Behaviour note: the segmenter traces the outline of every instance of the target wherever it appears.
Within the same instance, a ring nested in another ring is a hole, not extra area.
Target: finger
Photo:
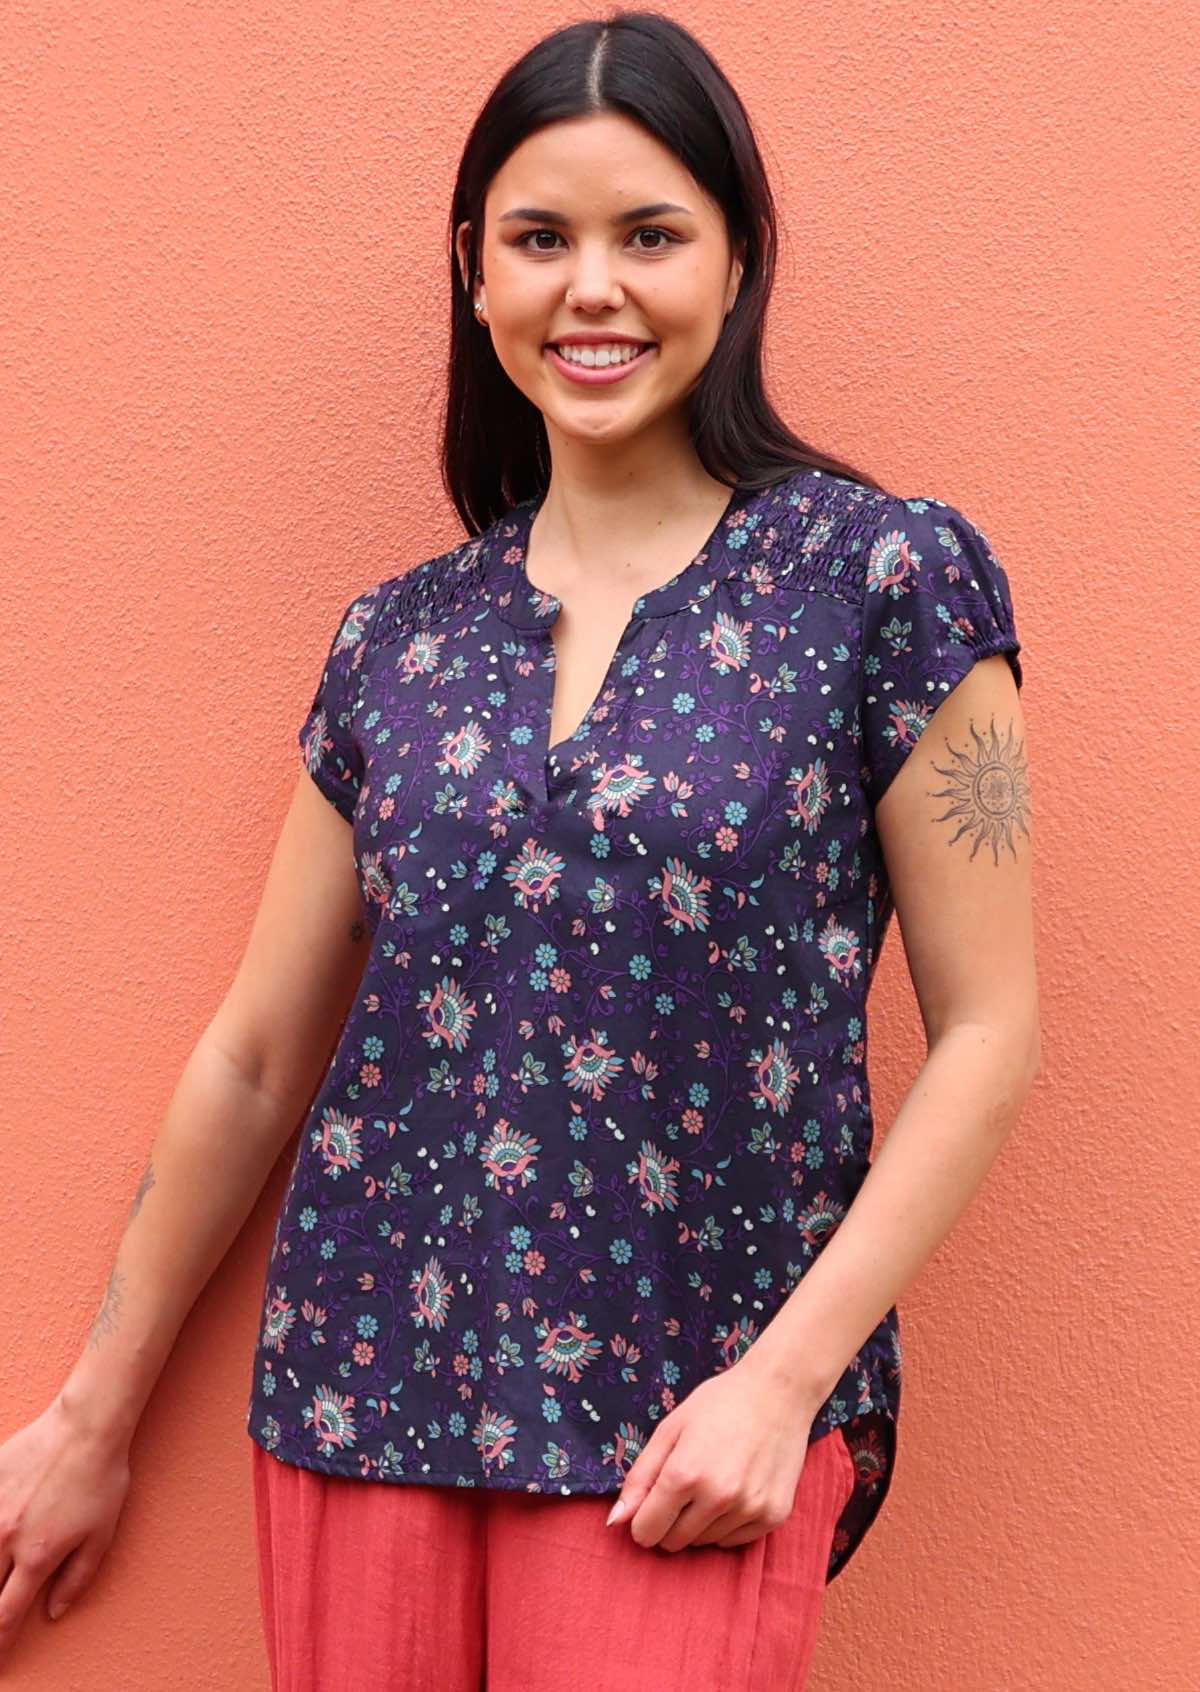
[[[728,1513],[712,1505],[706,1505],[696,1499],[691,1499],[679,1512],[674,1523],[659,1542],[660,1548],[670,1553],[687,1548],[702,1548],[708,1543],[711,1529],[720,1518],[728,1519]]]
[[[691,1500],[691,1491],[685,1489],[665,1475],[661,1475],[629,1522],[629,1530],[636,1543],[648,1549],[658,1546],[664,1537],[672,1531],[681,1512]]]
[[[708,1527],[693,1540],[693,1545],[698,1546],[712,1545],[717,1548],[725,1548],[725,1543],[728,1537],[748,1525],[751,1519],[743,1512],[727,1511],[713,1518]]]
[[[610,1517],[613,1524],[627,1520],[632,1527],[632,1519],[653,1489],[664,1464],[678,1440],[681,1425],[666,1421],[660,1425],[626,1475],[618,1500]]]
[[[770,1531],[761,1520],[745,1522],[719,1542],[721,1549],[733,1549],[753,1542],[761,1538]]]
[[[45,1578],[46,1570],[23,1563],[15,1563],[0,1595],[0,1653],[7,1651],[12,1645],[38,1589]]]
[[[80,1596],[89,1584],[99,1565],[99,1556],[93,1551],[89,1556],[87,1544],[81,1544],[60,1565],[48,1591],[46,1608],[50,1619],[57,1619],[71,1602]]]

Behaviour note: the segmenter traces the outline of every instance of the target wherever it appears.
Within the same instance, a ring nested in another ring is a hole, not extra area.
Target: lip
[[[654,344],[648,338],[634,337],[623,332],[587,331],[575,331],[563,337],[551,337],[546,345],[600,345],[612,343],[642,346]]]
[[[615,382],[631,375],[648,363],[657,352],[657,345],[653,343],[645,346],[644,350],[629,361],[603,367],[587,367],[569,362],[560,355],[553,344],[547,343],[543,354],[550,361],[552,367],[569,380],[587,385],[597,385]]]

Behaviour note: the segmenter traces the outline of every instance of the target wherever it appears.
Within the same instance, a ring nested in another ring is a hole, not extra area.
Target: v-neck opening
[[[647,622],[671,614],[703,599],[721,578],[739,569],[738,550],[725,544],[733,521],[754,499],[755,491],[734,485],[723,508],[696,553],[666,581],[642,594],[634,601],[593,696],[579,724],[566,736],[551,743],[550,737],[557,681],[557,651],[550,631],[564,605],[561,597],[532,584],[526,572],[531,527],[546,498],[546,491],[515,506],[496,524],[497,568],[492,580],[493,604],[509,624],[551,643],[548,671],[548,694],[540,711],[535,761],[531,774],[539,799],[544,801],[566,775],[570,752],[585,749],[596,727],[596,712],[613,686],[614,671]]]
[[[546,761],[554,763],[561,770],[563,766],[558,754],[566,749],[583,744],[594,724],[594,715],[613,679],[613,673],[623,650],[643,627],[647,618],[634,610],[627,620],[611,653],[597,689],[575,729],[566,736],[547,745],[545,755]],[[556,667],[550,670],[550,696],[547,707],[546,732],[548,741],[556,687],[557,673]],[[554,649],[556,661],[558,652]]]

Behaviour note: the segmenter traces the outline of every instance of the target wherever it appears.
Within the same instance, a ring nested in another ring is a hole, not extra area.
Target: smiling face
[[[472,299],[481,303],[497,357],[512,381],[543,414],[549,438],[612,447],[669,420],[681,420],[686,398],[707,362],[738,291],[743,266],[730,245],[723,215],[674,154],[627,117],[607,112],[548,125],[519,145],[492,180],[486,197],[479,279],[470,278]],[[562,360],[550,343],[610,335],[654,345],[627,367],[607,364],[602,354],[588,369]],[[460,271],[466,271],[465,223],[455,232]]]

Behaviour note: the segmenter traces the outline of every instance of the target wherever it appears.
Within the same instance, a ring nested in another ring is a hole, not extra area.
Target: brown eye
[[[536,237],[542,235],[549,235],[557,239],[557,232],[546,228],[530,230],[516,239],[514,245],[518,247],[525,247]],[[545,248],[536,249],[542,251],[553,250]]]
[[[663,246],[671,244],[675,239],[670,233],[656,226],[640,226],[634,233],[638,235],[645,233],[655,234],[664,237]],[[646,251],[658,251],[663,249],[659,245],[651,248],[642,248]]]

